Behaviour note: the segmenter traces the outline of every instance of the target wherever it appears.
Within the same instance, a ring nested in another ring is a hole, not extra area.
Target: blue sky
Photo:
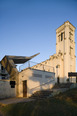
[[[40,55],[31,60],[35,62],[40,62],[45,60],[49,58],[49,56],[55,53],[56,53],[56,29],[60,26],[66,21],[68,20],[69,21],[77,28],[77,0],[0,0],[0,60],[6,55],[13,55],[26,56],[30,56],[39,52],[40,52]],[[77,40],[77,30],[76,28],[75,35],[75,43]],[[77,48],[77,42],[76,44],[76,50]],[[76,52],[76,57],[77,55],[77,50]],[[77,63],[77,60],[76,61]]]

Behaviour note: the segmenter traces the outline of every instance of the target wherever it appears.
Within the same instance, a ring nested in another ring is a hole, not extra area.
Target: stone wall
[[[8,80],[9,81],[4,80],[0,80],[0,99],[8,98],[13,97],[17,96],[16,95],[16,91],[15,88],[11,88],[10,81]]]

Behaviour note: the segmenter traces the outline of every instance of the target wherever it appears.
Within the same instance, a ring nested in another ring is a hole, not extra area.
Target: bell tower
[[[64,78],[64,82],[67,80],[68,76],[68,72],[75,72],[76,70],[76,63],[75,48],[75,28],[69,21],[65,21],[67,22],[64,22],[64,24],[60,26],[60,27],[56,29],[56,55],[59,56],[57,55],[61,54],[61,58],[63,62],[62,65],[60,62],[60,68],[62,71],[62,75],[60,75]]]

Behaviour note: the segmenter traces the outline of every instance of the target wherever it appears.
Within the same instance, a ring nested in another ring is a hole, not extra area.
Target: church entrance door
[[[23,97],[27,97],[27,80],[26,80],[24,81],[23,82]]]

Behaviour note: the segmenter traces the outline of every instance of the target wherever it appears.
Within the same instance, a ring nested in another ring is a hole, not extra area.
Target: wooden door
[[[23,97],[27,97],[27,80],[26,80],[24,81],[23,82]]]

